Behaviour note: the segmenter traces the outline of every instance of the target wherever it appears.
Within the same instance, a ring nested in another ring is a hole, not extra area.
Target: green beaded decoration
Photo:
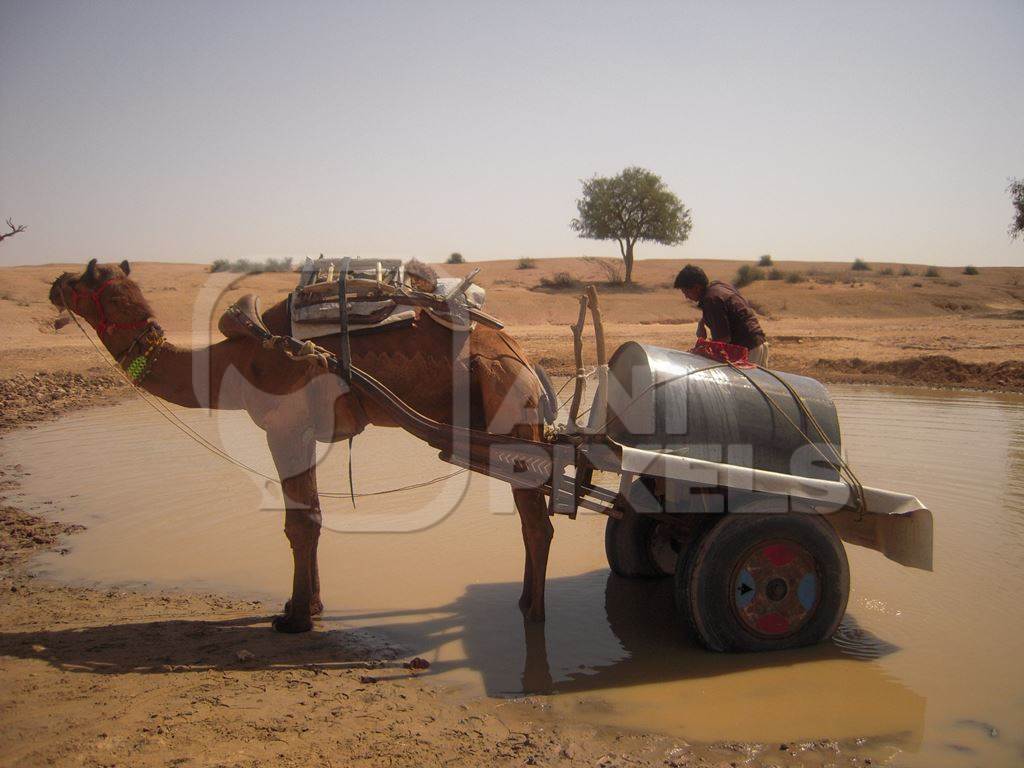
[[[146,370],[148,361],[147,357],[144,355],[140,355],[133,359],[127,368],[127,372],[130,378],[134,381],[138,381],[144,374]]]

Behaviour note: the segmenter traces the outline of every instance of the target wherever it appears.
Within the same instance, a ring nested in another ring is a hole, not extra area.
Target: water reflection
[[[1007,414],[1007,419],[1009,430],[1009,438],[1007,448],[1007,470],[1006,474],[1007,482],[1005,505],[1008,509],[1015,509],[1024,515],[1024,421],[1018,418],[1009,418],[1015,414]]]
[[[437,675],[472,671],[479,674],[489,696],[544,694],[585,707],[591,717],[595,707],[617,723],[675,731],[701,717],[704,727],[724,738],[755,738],[767,732],[786,734],[785,738],[821,737],[819,704],[829,707],[828,720],[848,724],[848,730],[832,730],[831,736],[901,732],[904,749],[921,741],[926,701],[885,672],[878,660],[900,649],[872,633],[847,616],[834,642],[782,652],[751,654],[714,654],[700,648],[674,610],[671,580],[626,580],[603,570],[550,580],[550,605],[580,603],[581,611],[569,610],[553,615],[546,624],[524,624],[517,610],[509,610],[519,592],[517,583],[471,584],[457,600],[444,605],[407,611],[336,615],[328,619],[355,623],[373,632],[399,637],[407,653],[436,658],[430,672]],[[731,715],[760,719],[768,730],[750,729],[748,722],[728,722]],[[603,612],[586,605],[587,594],[603,596]],[[445,657],[441,650],[455,642],[462,646],[462,655]],[[730,709],[707,707],[715,699],[731,699]],[[640,692],[630,704],[628,690]]]

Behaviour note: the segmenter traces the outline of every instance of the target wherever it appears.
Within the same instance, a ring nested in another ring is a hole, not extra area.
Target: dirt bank
[[[91,405],[96,405],[118,396],[130,394],[127,385],[117,374],[92,371],[84,373],[73,373],[66,371],[39,372],[30,376],[22,373],[6,379],[0,379],[0,432],[16,426],[50,418],[55,418],[66,412]]]
[[[883,384],[904,384],[908,382],[941,382],[943,386],[950,386],[967,389],[1002,390],[1024,392],[1024,362],[1017,360],[1006,361],[999,363],[966,363],[945,355],[929,356],[921,356],[889,361],[868,361],[858,358],[833,360],[819,359],[810,370],[825,381],[840,380],[845,382]]]

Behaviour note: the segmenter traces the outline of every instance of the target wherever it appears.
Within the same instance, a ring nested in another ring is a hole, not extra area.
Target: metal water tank
[[[774,371],[795,391],[821,427],[825,440],[802,412],[790,391],[770,373],[756,368],[736,369],[691,353],[627,341],[614,354],[609,362],[608,415],[591,414],[590,427],[598,427],[597,421],[606,420],[608,436],[627,446],[671,452],[679,455],[802,476],[833,480],[839,478],[830,461],[840,452],[840,430],[836,409],[824,385],[812,378]],[[816,449],[808,444],[808,438],[818,445]]]

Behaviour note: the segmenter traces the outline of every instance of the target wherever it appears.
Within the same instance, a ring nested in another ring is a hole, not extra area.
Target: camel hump
[[[218,323],[218,329],[227,338],[251,338],[257,336],[261,331],[270,335],[260,316],[259,299],[255,294],[247,294],[240,298],[223,313]]]

